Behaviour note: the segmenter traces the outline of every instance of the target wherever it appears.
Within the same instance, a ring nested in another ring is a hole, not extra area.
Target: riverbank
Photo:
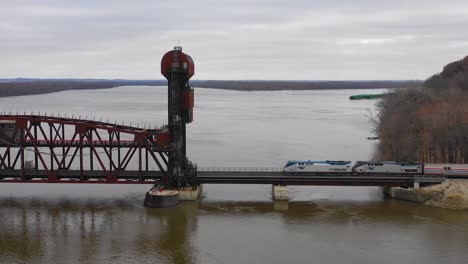
[[[267,91],[290,90],[334,90],[367,89],[408,88],[420,86],[421,82],[408,80],[396,81],[297,81],[270,81],[224,80],[226,81],[218,80],[192,80],[191,85],[196,88],[205,88],[229,90],[244,91]],[[167,80],[116,80],[94,79],[0,79],[0,97],[45,94],[62,91],[71,90],[83,90],[106,89],[122,86],[167,86]]]
[[[385,188],[384,193],[392,198],[416,202],[429,206],[457,210],[468,210],[468,180],[459,179],[461,180],[448,180],[440,184],[431,186],[424,187],[417,189],[413,188],[407,189],[397,187],[395,188]]]

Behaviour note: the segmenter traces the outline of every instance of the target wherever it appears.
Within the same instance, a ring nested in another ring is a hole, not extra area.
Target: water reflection
[[[198,203],[187,203],[177,207],[157,210],[144,208],[139,204],[141,200],[130,201],[120,200],[84,200],[80,201],[64,200],[57,202],[38,198],[24,199],[5,198],[0,201],[0,259],[10,259],[10,262],[36,261],[40,259],[46,262],[62,263],[67,260],[83,262],[112,262],[127,259],[130,255],[132,260],[151,260],[169,263],[194,263],[193,248],[191,241],[191,236],[197,229],[197,220],[196,213]]]
[[[468,217],[467,213],[423,207],[410,203],[391,200],[380,202],[289,202],[286,209],[271,202],[186,202],[174,208],[158,209],[142,208],[140,199],[61,200],[57,202],[41,198],[2,198],[0,204],[0,258],[8,263],[35,262],[60,263],[67,262],[104,263],[145,262],[152,261],[160,263],[202,263],[208,253],[204,249],[203,235],[199,234],[199,221],[217,219],[227,225],[234,220],[241,226],[266,226],[270,224],[277,226],[271,232],[293,232],[320,227],[314,232],[331,236],[340,235],[332,229],[348,227],[347,232],[356,232],[349,230],[371,228],[376,225],[382,228],[402,228],[411,232],[422,229],[428,240],[427,244],[435,248],[442,247],[448,232],[459,243],[456,249],[461,245],[468,245],[468,236],[455,237],[454,231],[468,232]],[[220,231],[234,230],[238,227],[213,225],[209,228]],[[234,235],[232,239],[240,239]],[[295,241],[289,241],[293,246]]]

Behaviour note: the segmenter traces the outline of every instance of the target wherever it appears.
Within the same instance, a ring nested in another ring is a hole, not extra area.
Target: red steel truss
[[[166,127],[155,129],[146,129],[97,121],[48,116],[30,115],[0,115],[0,182],[44,182],[55,183],[59,182],[88,183],[145,183],[152,184],[166,180],[169,151],[168,145],[160,140],[168,137]]]

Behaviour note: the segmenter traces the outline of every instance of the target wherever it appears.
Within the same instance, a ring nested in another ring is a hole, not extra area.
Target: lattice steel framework
[[[35,182],[35,181],[58,182],[143,183],[154,183],[167,181],[167,170],[170,147],[157,139],[162,138],[169,132],[166,127],[155,129],[145,129],[96,121],[47,116],[29,115],[0,115],[0,178],[4,181]]]

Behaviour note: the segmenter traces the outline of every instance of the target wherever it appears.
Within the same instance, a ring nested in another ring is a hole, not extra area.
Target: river
[[[117,185],[0,184],[0,263],[295,263],[465,263],[468,259],[468,213],[428,207],[414,203],[385,199],[379,187],[289,187],[289,204],[271,202],[270,185],[205,185],[202,199],[197,202],[185,202],[174,208],[150,209],[143,207],[144,192],[151,186]],[[195,89],[194,123],[188,125],[188,157],[200,167],[282,167],[288,159],[331,160],[365,160],[372,157],[375,143],[365,138],[373,135],[370,119],[375,113],[375,100],[349,101],[349,95],[364,93],[379,93],[384,90],[347,90],[247,92],[206,89]],[[0,98],[0,111],[78,115],[142,126],[159,126],[167,122],[166,87],[120,87],[112,89],[62,92],[42,95]]]

